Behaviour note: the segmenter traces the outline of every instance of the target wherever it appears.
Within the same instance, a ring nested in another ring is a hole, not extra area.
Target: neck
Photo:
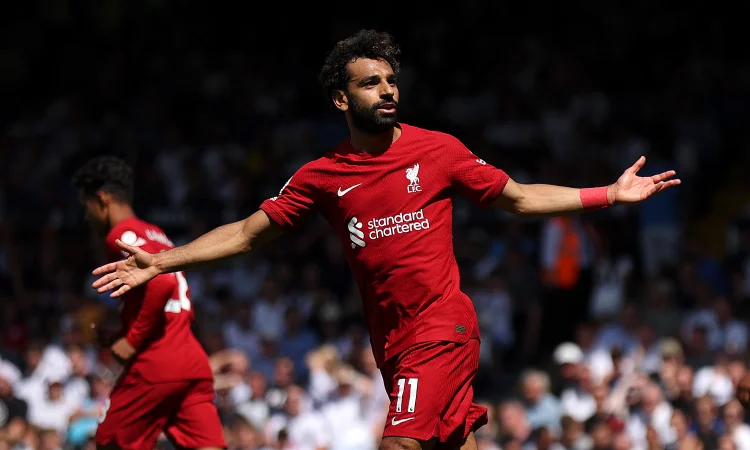
[[[121,204],[112,204],[109,206],[110,210],[109,217],[109,221],[110,229],[114,228],[118,224],[123,221],[131,218],[136,216],[132,207],[128,204]]]
[[[385,151],[400,137],[402,132],[400,128],[394,127],[381,133],[373,134],[362,131],[350,124],[350,133],[351,135],[350,142],[352,146],[356,151],[371,154],[379,154]]]

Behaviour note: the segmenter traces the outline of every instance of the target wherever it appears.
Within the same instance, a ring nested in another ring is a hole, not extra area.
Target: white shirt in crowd
[[[330,450],[376,450],[372,425],[368,422],[365,409],[366,405],[362,396],[355,392],[347,396],[333,399],[323,407],[321,412],[329,430],[333,431],[331,441]]]
[[[737,450],[750,450],[750,426],[744,423],[739,425],[732,431],[731,436],[732,440],[735,445]]]
[[[699,369],[695,374],[693,384],[693,397],[700,398],[706,395],[710,395],[717,406],[723,406],[734,397],[734,386],[731,379],[728,375],[717,372],[714,367],[709,366]]]
[[[563,391],[560,398],[560,403],[563,416],[570,416],[578,422],[584,422],[595,414],[596,410],[596,402],[593,396],[589,393],[576,388],[570,388]]]
[[[331,436],[328,430],[326,422],[321,414],[315,411],[308,411],[294,417],[290,417],[285,414],[277,414],[272,416],[268,421],[266,425],[266,435],[270,442],[275,442],[280,431],[285,429],[288,434],[288,443],[284,448],[290,450],[316,450],[329,447],[331,443]]]
[[[41,429],[54,429],[61,433],[65,433],[68,426],[70,417],[78,410],[78,405],[63,396],[58,400],[52,400],[46,395],[42,395],[35,398],[29,403],[28,418],[30,424]]]
[[[650,417],[642,412],[631,414],[626,423],[626,432],[634,443],[647,449],[646,437],[647,427],[652,426],[658,434],[660,441],[663,445],[673,442],[675,438],[673,430],[671,426],[671,419],[673,411],[671,406],[668,402],[662,401],[654,410]]]

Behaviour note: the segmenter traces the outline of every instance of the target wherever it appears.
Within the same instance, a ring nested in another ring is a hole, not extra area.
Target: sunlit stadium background
[[[644,173],[676,168],[684,185],[636,208],[619,207],[571,219],[573,237],[581,243],[578,281],[564,287],[545,275],[557,260],[561,221],[525,220],[455,202],[455,245],[464,289],[472,295],[483,329],[483,356],[476,391],[492,409],[492,422],[478,434],[480,449],[697,448],[750,449],[750,429],[732,395],[746,368],[750,287],[750,132],[750,77],[743,16],[705,2],[675,7],[652,2],[463,2],[439,7],[429,2],[313,2],[305,3],[42,0],[4,4],[0,17],[0,433],[0,449],[91,448],[96,419],[119,367],[96,343],[89,324],[116,320],[117,304],[89,289],[91,269],[100,263],[101,244],[88,231],[69,180],[73,168],[91,156],[111,153],[133,164],[137,179],[136,212],[164,228],[177,243],[184,243],[215,226],[253,213],[263,199],[273,196],[296,169],[346,137],[346,122],[327,105],[315,77],[325,54],[336,41],[365,26],[391,31],[403,49],[402,121],[454,134],[478,155],[522,181],[584,186],[609,184],[641,154],[649,157]],[[384,392],[369,353],[360,302],[337,240],[319,216],[302,229],[247,257],[188,274],[197,313],[195,331],[217,366],[217,401],[230,449],[283,448],[278,433],[304,419],[319,425],[298,448],[375,450],[382,427]],[[300,408],[285,400],[292,385],[307,392]]]

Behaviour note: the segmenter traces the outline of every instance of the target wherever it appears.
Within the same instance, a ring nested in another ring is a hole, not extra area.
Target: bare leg
[[[122,450],[113,442],[110,443],[102,445],[97,443],[96,446],[97,450]]]
[[[471,432],[459,447],[453,446],[447,447],[445,443],[440,443],[435,439],[428,441],[419,441],[411,438],[391,437],[384,437],[381,442],[378,450],[478,450],[477,443],[475,439],[474,432]]]
[[[467,437],[460,449],[461,450],[478,450],[478,448],[474,433],[475,432],[471,432]]]
[[[477,443],[475,439],[474,432],[471,432],[463,442],[453,440],[446,443],[437,443],[434,450],[478,450]]]
[[[432,450],[435,444],[436,440],[434,439],[427,441],[420,441],[415,439],[400,437],[383,437],[378,450]]]
[[[222,448],[216,447],[201,447],[194,449],[189,449],[178,445],[171,439],[170,438],[170,442],[175,449],[180,450],[223,450]]]

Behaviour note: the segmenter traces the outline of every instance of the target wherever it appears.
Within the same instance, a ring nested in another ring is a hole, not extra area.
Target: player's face
[[[358,129],[367,133],[376,134],[392,129],[397,124],[397,115],[399,96],[396,77],[389,63],[383,60],[363,59],[358,59],[348,64],[349,80],[346,92],[341,92],[339,97],[335,99],[337,107],[348,114],[352,124]]]
[[[107,209],[106,204],[99,196],[85,196],[81,195],[80,198],[81,203],[84,209],[84,215],[85,219],[96,233],[103,235],[107,233],[108,222],[107,217]]]

